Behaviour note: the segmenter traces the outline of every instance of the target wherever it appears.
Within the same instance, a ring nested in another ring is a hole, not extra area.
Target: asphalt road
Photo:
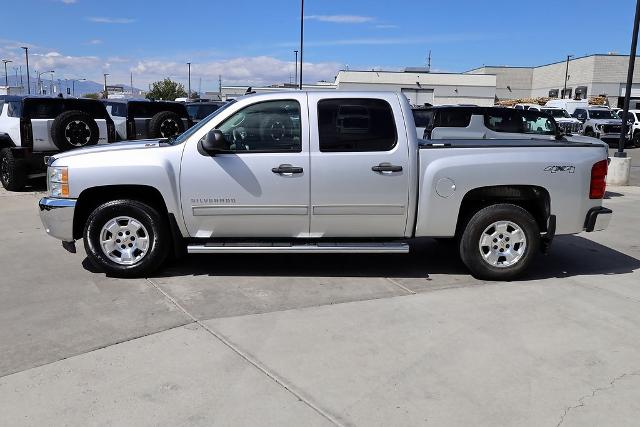
[[[39,192],[9,193],[0,190],[0,372],[0,397],[3,425],[386,425],[636,425],[640,412],[640,254],[640,187],[611,187],[606,203],[616,214],[607,232],[557,237],[549,255],[539,257],[523,281],[502,283],[478,281],[469,276],[451,248],[426,238],[414,245],[410,255],[237,255],[191,256],[146,279],[118,280],[93,271],[82,252],[70,255],[42,230],[36,207]]]

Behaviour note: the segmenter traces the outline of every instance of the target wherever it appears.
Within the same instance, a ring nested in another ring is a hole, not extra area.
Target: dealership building
[[[496,77],[496,96],[499,100],[535,97],[579,98],[583,99],[593,96],[605,96],[611,106],[622,106],[625,94],[626,82],[629,59],[629,55],[607,54],[595,54],[587,56],[572,58],[568,61],[561,61],[549,64],[531,67],[491,66],[487,65],[465,72],[469,75],[492,75]],[[636,109],[636,104],[640,104],[640,58],[635,63],[634,83],[631,92],[631,107]],[[564,88],[565,75],[567,75],[567,91],[563,94]]]

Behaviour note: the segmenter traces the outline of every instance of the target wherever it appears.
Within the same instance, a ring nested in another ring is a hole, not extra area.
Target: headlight
[[[69,196],[68,169],[67,167],[50,167],[47,174],[48,178],[47,182],[50,195],[53,197],[59,197],[64,198]]]

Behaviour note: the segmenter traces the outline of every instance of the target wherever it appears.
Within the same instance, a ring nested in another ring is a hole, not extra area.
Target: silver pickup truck
[[[109,274],[127,277],[146,275],[160,267],[169,253],[407,253],[411,239],[423,236],[455,239],[462,260],[475,277],[505,281],[521,274],[540,250],[546,250],[555,234],[572,234],[606,229],[612,212],[602,206],[607,168],[607,148],[599,141],[580,143],[563,140],[417,140],[411,107],[401,94],[390,92],[300,92],[249,95],[229,103],[175,139],[139,141],[77,150],[53,156],[48,163],[48,195],[39,202],[41,218],[48,234],[62,240],[64,248],[75,253],[75,240],[82,239],[90,262]]]

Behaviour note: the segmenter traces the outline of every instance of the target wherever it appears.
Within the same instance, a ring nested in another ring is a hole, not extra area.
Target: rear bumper
[[[76,199],[67,199],[51,198],[45,197],[39,201],[39,205],[40,217],[47,233],[51,236],[66,242],[73,242],[73,220],[76,203]]]
[[[586,232],[600,231],[605,230],[608,226],[610,222],[612,215],[612,210],[599,206],[601,207],[595,207],[590,209],[587,214],[585,220],[584,228]]]

